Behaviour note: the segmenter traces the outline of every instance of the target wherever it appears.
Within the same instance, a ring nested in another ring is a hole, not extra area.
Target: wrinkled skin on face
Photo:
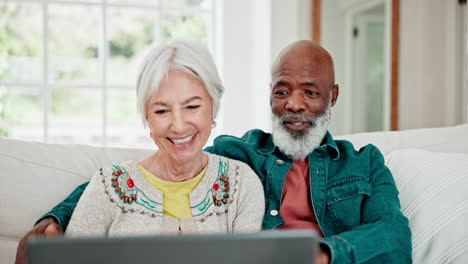
[[[151,132],[151,136],[159,149],[155,157],[159,164],[161,162],[165,163],[165,167],[174,167],[181,168],[189,165],[193,163],[201,163],[193,166],[197,168],[204,165],[206,158],[203,152],[203,148],[211,132],[211,125],[213,121],[212,108],[212,100],[207,90],[202,81],[187,73],[180,71],[173,70],[168,73],[167,78],[162,81],[160,87],[157,91],[149,100],[146,105],[146,117],[148,122],[148,126]],[[148,164],[149,169],[153,166]]]
[[[283,126],[290,132],[293,137],[298,138],[309,130],[315,126],[314,119],[324,114],[329,106],[334,106],[338,97],[339,89],[338,85],[334,83],[334,68],[333,61],[330,55],[326,50],[310,41],[298,41],[288,46],[282,51],[273,65],[271,73],[272,77],[270,102],[273,114],[279,117],[283,117]]]

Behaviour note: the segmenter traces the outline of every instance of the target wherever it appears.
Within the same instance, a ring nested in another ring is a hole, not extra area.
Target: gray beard
[[[273,130],[272,132],[274,144],[282,151],[294,160],[305,160],[311,152],[318,147],[319,147],[327,131],[331,118],[331,107],[327,107],[324,113],[317,117],[306,117],[300,114],[286,114],[282,116],[279,116],[273,113],[272,118],[272,126]],[[291,130],[284,125],[284,121],[289,118],[300,119],[310,122],[311,126],[302,131]]]

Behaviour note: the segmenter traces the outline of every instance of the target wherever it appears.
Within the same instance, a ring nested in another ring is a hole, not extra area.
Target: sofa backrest
[[[0,164],[1,174],[0,179],[2,183],[0,205],[1,216],[0,221],[0,263],[13,263],[18,241],[24,234],[32,228],[35,221],[63,199],[80,184],[86,182],[99,168],[130,159],[139,160],[153,152],[149,150],[133,149],[105,148],[85,145],[61,144],[49,144],[0,138]]]
[[[384,155],[396,150],[400,149],[415,148],[438,152],[463,153],[468,153],[468,124],[455,126],[438,128],[429,128],[408,130],[362,133],[336,137],[336,139],[345,139],[351,141],[357,149],[370,143],[376,145]]]
[[[466,189],[468,185],[468,153],[455,153],[435,152],[418,149],[403,149],[393,151],[386,156],[386,163],[392,173],[399,191],[399,196],[403,214],[408,218],[412,234],[413,258],[413,263],[427,263],[442,264],[446,263],[463,264],[468,263],[468,193]]]
[[[130,159],[137,161],[150,154],[152,150],[108,148],[68,144],[49,144],[0,138],[0,158],[1,180],[3,187],[0,192],[0,210],[2,214],[0,221],[0,263],[13,263],[19,238],[32,228],[35,221],[59,202],[63,200],[70,192],[80,184],[87,181],[99,168]],[[393,132],[383,132],[356,134],[340,137],[351,141],[358,148],[369,143],[376,145],[385,154],[397,149],[416,148],[434,151],[468,153],[468,125],[445,128],[422,129]]]

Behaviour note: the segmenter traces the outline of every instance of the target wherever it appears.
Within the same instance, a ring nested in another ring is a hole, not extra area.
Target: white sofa
[[[338,138],[350,140],[358,148],[369,143],[377,145],[385,156],[387,164],[392,171],[400,191],[402,210],[409,219],[413,235],[413,251],[414,263],[468,263],[468,124],[444,128],[419,129],[395,132],[383,132],[356,134]],[[32,228],[34,221],[64,198],[78,185],[86,181],[99,168],[123,160],[130,159],[137,160],[149,154],[150,150],[103,148],[81,145],[36,143],[0,138],[0,167],[1,171],[0,206],[0,263],[13,263],[19,238]]]

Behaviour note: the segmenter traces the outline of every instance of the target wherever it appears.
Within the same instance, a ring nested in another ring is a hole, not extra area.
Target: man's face
[[[333,64],[331,58],[326,51],[317,46],[305,45],[298,44],[283,53],[275,63],[272,72],[271,94],[270,101],[273,113],[272,126],[273,141],[278,148],[295,160],[305,160],[309,153],[319,146],[327,131],[330,120],[330,107],[335,105],[338,94],[338,86],[334,84],[334,77]]]
[[[309,51],[303,51],[299,50],[296,52],[291,52],[283,56],[274,68],[272,72],[271,95],[270,100],[272,111],[276,116],[280,117],[287,116],[283,121],[283,126],[294,135],[299,135],[304,133],[315,125],[311,120],[324,114],[328,107],[335,104],[338,93],[338,86],[333,83],[333,70],[330,62],[322,57]],[[298,118],[300,116],[305,118]]]

